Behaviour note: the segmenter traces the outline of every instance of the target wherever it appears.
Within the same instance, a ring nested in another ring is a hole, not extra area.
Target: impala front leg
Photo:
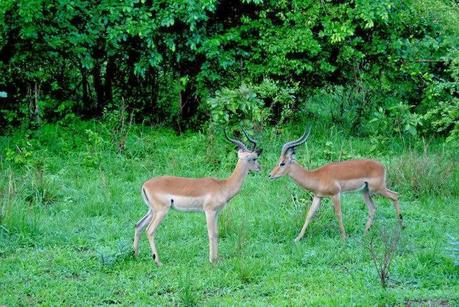
[[[169,209],[165,207],[165,209],[155,212],[153,217],[148,227],[147,228],[147,238],[148,238],[151,249],[153,261],[155,262],[157,266],[160,266],[161,264],[159,257],[154,239],[154,235],[156,230],[163,219],[167,213]]]
[[[317,196],[314,196],[313,200],[306,217],[305,222],[298,236],[296,237],[295,241],[297,241],[301,240],[304,235],[308,225],[312,219],[320,204],[321,198]]]
[[[207,224],[209,241],[209,259],[211,263],[215,263],[217,261],[218,253],[218,248],[217,241],[218,237],[217,230],[217,211],[211,210],[206,210],[205,212]]]

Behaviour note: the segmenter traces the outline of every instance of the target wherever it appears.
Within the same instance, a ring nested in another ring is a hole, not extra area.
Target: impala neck
[[[298,184],[306,189],[310,191],[315,191],[317,188],[318,181],[313,178],[313,176],[312,172],[308,171],[295,161],[293,161],[289,168],[288,175]]]
[[[239,191],[240,190],[245,177],[248,173],[248,166],[246,162],[240,159],[239,159],[235,168],[233,172],[227,180],[226,178],[226,186],[227,198],[228,200],[235,196]]]

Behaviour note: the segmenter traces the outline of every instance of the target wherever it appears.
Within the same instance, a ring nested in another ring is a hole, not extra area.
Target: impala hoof
[[[155,254],[153,254],[152,257],[153,260],[158,267],[160,267],[162,264],[159,260]]]
[[[216,265],[218,261],[217,259],[209,259],[209,260],[212,265]]]

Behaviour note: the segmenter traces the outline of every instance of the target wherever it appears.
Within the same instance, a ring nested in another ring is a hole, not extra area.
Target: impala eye
[[[281,161],[280,166],[285,166],[285,162],[282,162]]]

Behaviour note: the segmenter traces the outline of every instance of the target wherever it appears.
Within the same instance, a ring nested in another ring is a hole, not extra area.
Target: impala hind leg
[[[157,228],[167,213],[169,209],[170,208],[165,208],[167,209],[163,209],[160,211],[156,211],[147,229],[147,236],[151,248],[152,256],[153,259],[158,266],[162,265],[161,264],[157,250],[154,239],[154,234]]]
[[[133,242],[134,256],[136,257],[138,256],[138,252],[139,242],[141,235],[142,230],[149,224],[153,216],[153,213],[151,209],[150,209],[144,217],[136,223],[135,227],[134,244]]]
[[[376,212],[376,208],[369,192],[367,188],[366,190],[363,191],[363,197],[368,209],[368,219],[365,228],[365,234],[366,234],[371,226],[372,226],[374,217]]]
[[[314,196],[312,203],[310,207],[306,216],[305,222],[300,232],[296,238],[295,239],[296,242],[302,239],[304,235],[308,225],[309,224],[320,205],[321,198],[316,196]]]
[[[341,207],[340,194],[337,194],[331,197],[334,204],[335,215],[336,215],[339,225],[339,226],[341,237],[344,241],[345,240],[347,236],[345,230],[342,218],[342,212]]]
[[[403,223],[403,219],[400,208],[398,197],[398,193],[397,193],[386,188],[384,190],[378,191],[379,194],[391,200],[392,200],[394,206],[396,210],[397,217],[400,225],[402,228],[406,228],[405,227]]]

